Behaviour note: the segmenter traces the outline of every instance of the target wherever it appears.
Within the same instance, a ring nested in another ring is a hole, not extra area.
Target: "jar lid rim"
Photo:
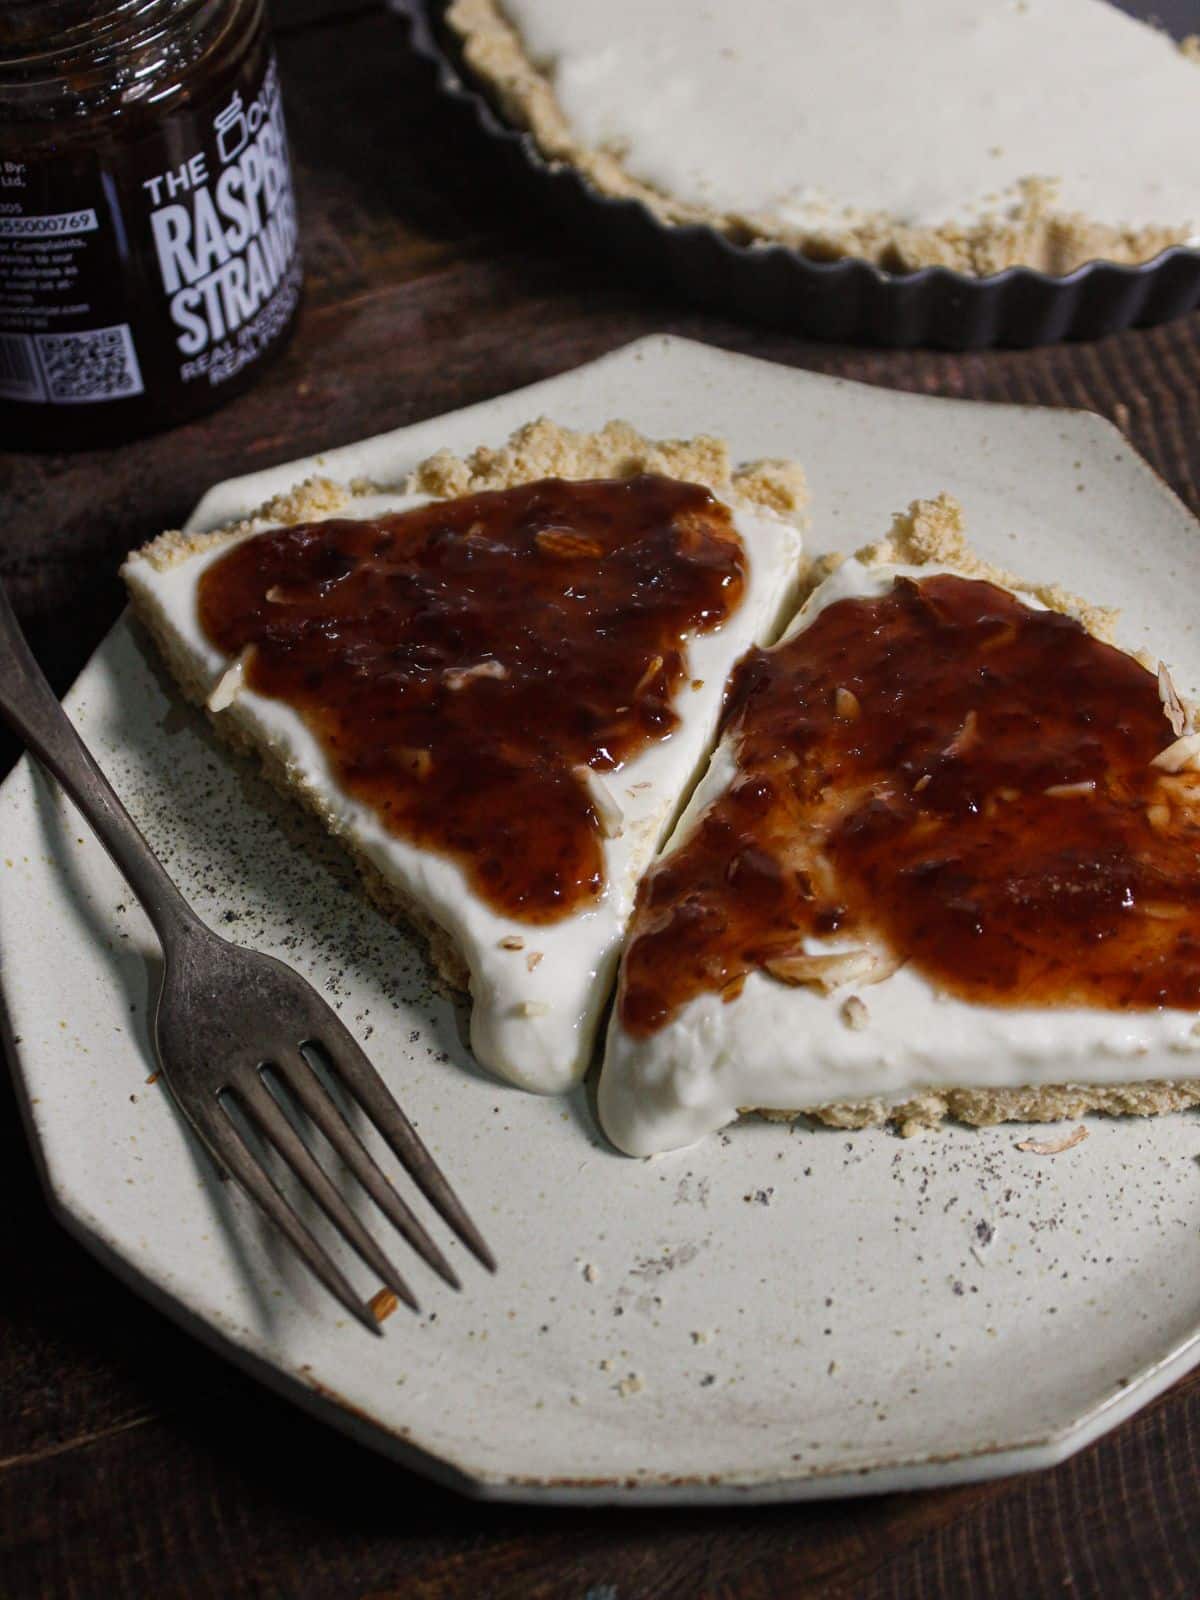
[[[0,72],[17,68],[25,75],[45,72],[47,76],[57,75],[67,64],[103,62],[115,54],[147,47],[157,38],[192,24],[197,12],[221,8],[229,0],[8,0],[0,9]]]

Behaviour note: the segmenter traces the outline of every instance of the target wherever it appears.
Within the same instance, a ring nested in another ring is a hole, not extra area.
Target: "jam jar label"
[[[259,94],[247,103],[237,90],[212,118],[213,143],[184,162],[151,175],[141,183],[153,206],[149,218],[161,286],[166,295],[183,381],[219,383],[232,376],[269,345],[294,308],[298,287],[297,231],[285,129],[275,67],[272,60]]]
[[[274,57],[259,52],[257,66],[232,78],[212,97],[170,114],[150,133],[129,146],[107,140],[76,154],[0,163],[0,399],[41,406],[107,406],[123,400],[161,409],[163,420],[177,420],[215,404],[222,389],[280,340],[292,320],[299,296],[301,275],[291,171]]]
[[[144,382],[130,325],[120,318],[124,313],[112,286],[119,283],[120,267],[106,210],[88,202],[94,198],[87,182],[71,181],[56,186],[54,200],[62,209],[49,212],[31,208],[8,197],[36,187],[36,176],[25,162],[5,161],[3,174],[6,184],[0,204],[0,330],[0,395],[14,400],[68,404],[141,395]]]

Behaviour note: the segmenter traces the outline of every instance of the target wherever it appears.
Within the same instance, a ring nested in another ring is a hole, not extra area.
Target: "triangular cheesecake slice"
[[[720,440],[650,441],[620,422],[584,435],[541,421],[464,461],[444,452],[421,464],[394,492],[313,480],[237,524],[202,534],[167,533],[129,558],[123,571],[134,605],[188,697],[207,706],[218,733],[260,754],[268,775],[317,813],[352,853],[378,903],[425,934],[441,973],[472,996],[471,1045],[480,1062],[525,1087],[547,1093],[568,1088],[586,1069],[637,883],[710,752],[728,671],[747,647],[772,640],[793,608],[801,571],[803,475],[792,462],[762,462],[735,469]]]
[[[1055,1119],[1091,1109],[1145,1114],[1200,1103],[1200,741],[1166,674],[1106,643],[1112,617],[1057,590],[1032,589],[974,557],[963,537],[960,509],[946,497],[912,505],[884,542],[839,565],[816,589],[775,648],[750,652],[734,671],[718,747],[665,851],[642,882],[624,956],[598,1098],[602,1125],[620,1149],[639,1156],[687,1145],[749,1108],[852,1127],[893,1120],[910,1129],[952,1115],[973,1123]]]

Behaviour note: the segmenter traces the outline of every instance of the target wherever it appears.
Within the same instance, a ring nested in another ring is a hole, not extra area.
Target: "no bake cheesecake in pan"
[[[415,0],[409,8],[414,46],[435,64],[443,92],[458,102],[585,238],[639,269],[667,276],[690,298],[827,338],[968,348],[1090,337],[1179,315],[1200,302],[1200,194],[1190,152],[1200,93],[1197,39],[1162,32],[1149,3],[1139,21],[1106,0],[937,0],[920,8],[881,0],[839,11],[753,0],[748,4],[638,6],[615,0],[560,6],[545,0]]]
[[[902,273],[937,265],[982,277],[1018,264],[1061,275],[1095,259],[1145,262],[1169,246],[1200,243],[1200,189],[1191,152],[1200,96],[1196,40],[1180,50],[1169,37],[1102,0],[870,0],[853,6],[816,8],[770,0],[663,0],[650,6],[634,0],[452,0],[446,22],[462,39],[464,58],[515,124],[529,128],[546,158],[572,164],[603,194],[638,197],[668,223],[706,223],[737,239],[780,242],[822,261],[853,255]]]

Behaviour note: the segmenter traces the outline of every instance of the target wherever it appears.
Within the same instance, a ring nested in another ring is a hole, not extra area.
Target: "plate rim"
[[[326,1387],[305,1379],[288,1356],[268,1353],[251,1330],[225,1327],[182,1298],[186,1290],[164,1288],[139,1266],[128,1244],[110,1233],[57,1172],[41,1138],[23,1051],[16,1039],[6,980],[7,963],[0,959],[0,1033],[36,1171],[52,1214],[65,1230],[120,1281],[206,1346],[311,1415],[388,1458],[472,1499],[562,1505],[648,1504],[661,1506],[778,1503],[964,1484],[1056,1465],[1126,1420],[1200,1362],[1200,1325],[1112,1386],[1082,1417],[1009,1444],[909,1456],[850,1469],[827,1467],[786,1475],[772,1468],[710,1478],[646,1473],[631,1477],[581,1478],[519,1474],[470,1464],[447,1450],[426,1448]],[[187,526],[202,526],[206,510],[222,492],[242,491],[270,476],[334,468],[366,449],[379,450],[414,432],[489,411],[496,403],[536,394],[602,365],[636,361],[653,351],[755,366],[809,383],[869,390],[903,405],[970,406],[1023,414],[1041,412],[1120,445],[1123,457],[1137,461],[1155,490],[1195,522],[1187,506],[1111,420],[1087,409],[1040,406],[1017,402],[979,402],[893,389],[803,369],[668,334],[649,334],[566,371],[472,405],[216,483],[199,499]],[[70,709],[94,665],[130,625],[125,611],[89,658],[63,700]],[[24,754],[0,786],[0,804],[11,803],[13,788],[37,769]]]
[[[1177,493],[1111,418],[1090,408],[1007,400],[980,400],[900,388],[774,360],[665,331],[645,333],[577,365],[470,404],[302,456],[220,480],[202,494],[183,526],[188,531],[214,526],[209,508],[230,492],[300,471],[324,471],[438,423],[455,422],[490,411],[497,403],[540,394],[566,380],[607,365],[619,365],[651,355],[675,355],[785,373],[798,383],[863,391],[898,404],[959,411],[966,405],[985,414],[1041,415],[1090,431],[1102,432],[1121,447],[1190,518],[1194,516]],[[262,501],[253,498],[244,502],[251,510]],[[234,513],[221,512],[222,521]]]

